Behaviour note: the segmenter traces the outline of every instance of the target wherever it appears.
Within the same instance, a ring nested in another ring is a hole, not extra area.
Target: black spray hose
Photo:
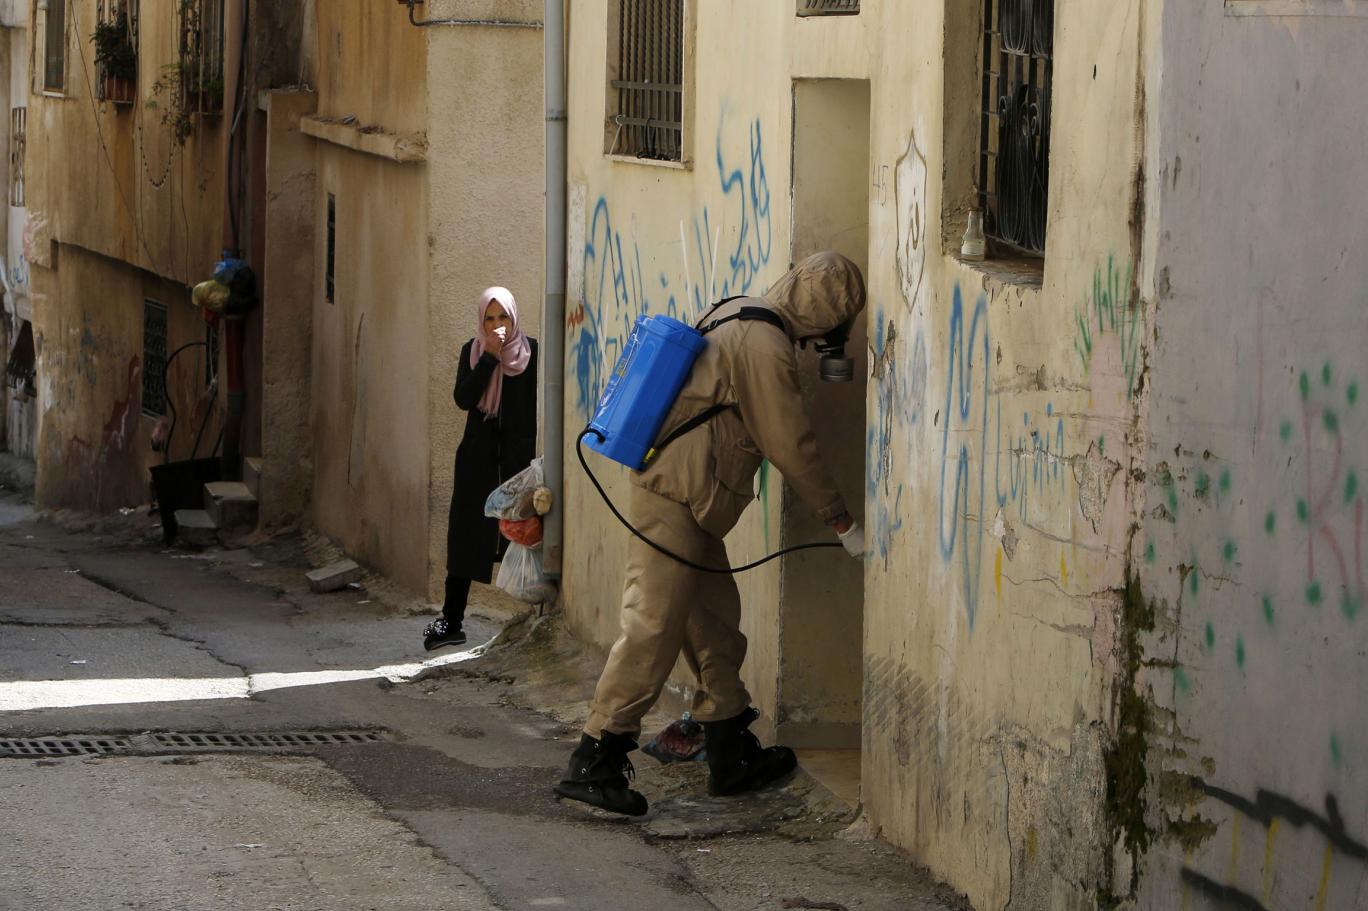
[[[161,374],[162,388],[167,406],[171,413],[171,421],[163,457],[163,465],[168,464],[170,459],[170,451],[176,425],[178,421],[178,413],[174,403],[174,397],[167,392],[168,387],[167,380],[170,367],[175,358],[188,348],[199,346],[208,347],[207,343],[202,341],[188,342],[176,349],[163,363]],[[201,426],[201,435],[204,430]],[[190,458],[194,457],[193,451]]]
[[[613,504],[606,492],[589,467],[584,455],[583,440],[591,434],[603,442],[603,435],[589,426],[580,434],[576,442],[576,451],[581,466],[606,505],[621,524],[639,539],[657,551],[682,564],[698,571],[715,574],[738,574],[756,568],[781,556],[798,551],[819,548],[842,548],[842,544],[835,542],[813,543],[798,545],[782,549],[750,563],[734,568],[718,568],[701,565],[678,555],[647,537],[630,523]]]

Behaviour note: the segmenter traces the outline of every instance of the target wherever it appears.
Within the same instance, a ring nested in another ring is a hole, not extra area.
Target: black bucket
[[[178,531],[174,515],[177,510],[186,509],[202,510],[204,506],[204,484],[221,480],[221,463],[218,457],[179,461],[153,466],[150,471],[161,518],[165,543],[170,545],[174,540]]]

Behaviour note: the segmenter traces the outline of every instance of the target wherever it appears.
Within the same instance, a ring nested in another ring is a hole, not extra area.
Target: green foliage
[[[133,43],[131,27],[127,7],[120,5],[112,18],[98,23],[92,37],[95,48],[95,61],[103,75],[122,79],[135,79],[137,74],[137,50]]]

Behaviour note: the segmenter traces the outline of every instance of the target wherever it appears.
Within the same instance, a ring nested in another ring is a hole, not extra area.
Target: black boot
[[[637,743],[626,736],[604,732],[600,741],[584,733],[579,744],[571,757],[566,776],[555,789],[555,793],[563,797],[583,802],[612,812],[634,816],[646,814],[648,807],[646,799],[638,792],[628,787],[628,777],[634,777],[634,769],[626,754],[637,748]]]
[[[702,723],[705,732],[706,756],[710,772],[708,786],[709,794],[715,796],[729,796],[759,789],[790,774],[797,766],[796,755],[786,747],[762,748],[757,737],[748,730],[749,726],[758,716],[758,711],[749,707],[740,714],[728,720]]]

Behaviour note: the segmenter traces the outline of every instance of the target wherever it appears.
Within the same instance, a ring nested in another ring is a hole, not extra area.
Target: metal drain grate
[[[154,733],[150,737],[157,748],[199,752],[250,749],[297,749],[336,745],[350,745],[376,743],[384,740],[382,732],[363,730],[338,732],[310,731],[225,733],[204,732],[192,733],[172,732]]]
[[[129,741],[121,738],[42,738],[40,739],[0,739],[0,756],[13,757],[40,757],[57,756],[100,755],[126,751],[129,747]]]

